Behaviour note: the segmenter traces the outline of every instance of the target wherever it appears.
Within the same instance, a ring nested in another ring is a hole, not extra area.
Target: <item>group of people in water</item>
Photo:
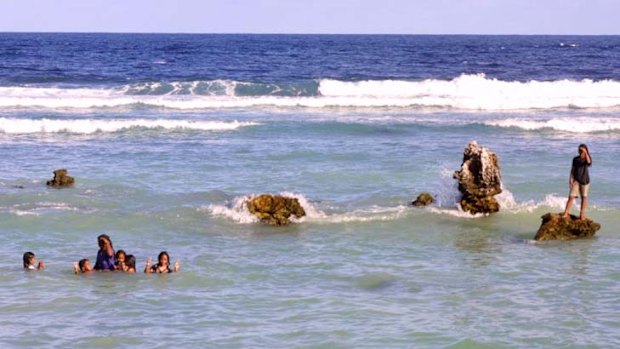
[[[97,237],[99,248],[96,261],[94,267],[88,258],[84,258],[74,263],[73,268],[75,274],[89,273],[99,271],[105,272],[108,271],[117,271],[131,273],[136,273],[136,257],[121,250],[115,251],[111,239],[107,234],[102,234]],[[153,259],[149,257],[144,268],[144,273],[167,273],[178,272],[180,269],[180,262],[176,261],[171,267],[169,254],[165,251],[159,253],[157,263],[153,263]],[[25,252],[23,256],[23,268],[29,270],[41,270],[45,268],[43,261],[37,261],[35,254],[32,252]]]

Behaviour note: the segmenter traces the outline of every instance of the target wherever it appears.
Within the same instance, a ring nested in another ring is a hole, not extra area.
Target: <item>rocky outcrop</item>
[[[412,205],[418,207],[423,207],[431,204],[435,201],[432,195],[426,192],[422,192],[412,203]]]
[[[497,155],[485,147],[480,147],[475,141],[471,141],[464,150],[463,159],[461,170],[455,172],[453,177],[458,180],[458,190],[463,194],[459,204],[463,210],[472,214],[481,213],[491,213],[499,211],[500,206],[494,196],[502,192],[500,169]]]
[[[568,218],[563,218],[561,214],[547,213],[541,217],[542,219],[542,223],[534,239],[538,241],[553,240],[569,240],[583,238],[592,238],[601,226],[590,219],[579,220],[578,217],[572,215]]]
[[[70,176],[67,175],[67,170],[65,169],[60,169],[53,171],[54,174],[54,178],[46,183],[49,186],[57,187],[58,188],[72,186],[74,183],[74,178]]]
[[[290,216],[295,216],[296,218],[300,218],[306,215],[304,208],[300,204],[298,198],[292,198],[276,195],[263,194],[249,199],[247,203],[248,210],[262,221],[277,226],[290,224]]]

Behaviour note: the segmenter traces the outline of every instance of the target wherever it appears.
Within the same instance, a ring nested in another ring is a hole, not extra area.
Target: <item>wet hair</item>
[[[158,256],[158,264],[159,266],[159,262],[163,256],[166,256],[168,260],[168,266],[170,263],[170,259],[169,255],[167,251],[161,251]]]
[[[35,258],[35,254],[32,252],[28,251],[23,254],[23,266],[24,268],[28,268],[30,260],[33,258]]]
[[[136,259],[134,255],[126,255],[126,264],[128,268],[130,268],[135,269]]]
[[[98,243],[101,239],[103,239],[107,240],[110,244],[111,247],[113,248],[112,240],[110,238],[107,234],[102,234],[98,236],[97,239]]]
[[[117,261],[120,255],[125,255],[125,258],[127,258],[127,255],[124,250],[120,249],[117,252],[116,250],[115,258]]]
[[[78,264],[80,271],[84,272],[84,269],[85,263],[89,261],[89,259],[85,258],[83,259],[81,259],[78,263]]]

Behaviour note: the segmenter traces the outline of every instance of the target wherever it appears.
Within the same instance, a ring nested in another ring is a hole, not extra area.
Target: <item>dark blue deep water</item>
[[[620,79],[620,36],[483,36],[347,35],[180,35],[158,34],[28,34],[2,33],[0,37],[0,84],[7,86],[19,84],[42,84],[113,85],[141,82],[214,80],[220,79],[260,83],[307,83],[321,79],[349,80],[388,80],[452,79],[464,74],[484,73],[487,77],[510,81],[576,79]]]

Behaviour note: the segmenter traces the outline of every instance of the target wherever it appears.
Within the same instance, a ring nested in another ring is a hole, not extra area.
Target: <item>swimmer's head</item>
[[[116,252],[115,257],[117,263],[125,263],[126,261],[126,254],[124,250],[121,249]]]
[[[100,248],[104,248],[106,244],[108,244],[113,248],[112,242],[109,236],[105,234],[102,234],[98,236],[97,241],[98,239],[98,244]]]
[[[128,269],[134,269],[135,271],[136,259],[134,255],[127,255],[126,257],[126,261],[125,263]]]
[[[170,259],[168,254],[167,251],[162,251],[158,256],[158,262],[160,266],[169,266],[169,259]]]
[[[93,271],[93,269],[90,260],[85,258],[85,259],[80,260],[78,263],[79,268],[81,272],[88,272]]]
[[[29,268],[29,266],[34,266],[36,262],[36,257],[34,253],[32,252],[25,252],[23,256],[23,267],[25,268]]]

